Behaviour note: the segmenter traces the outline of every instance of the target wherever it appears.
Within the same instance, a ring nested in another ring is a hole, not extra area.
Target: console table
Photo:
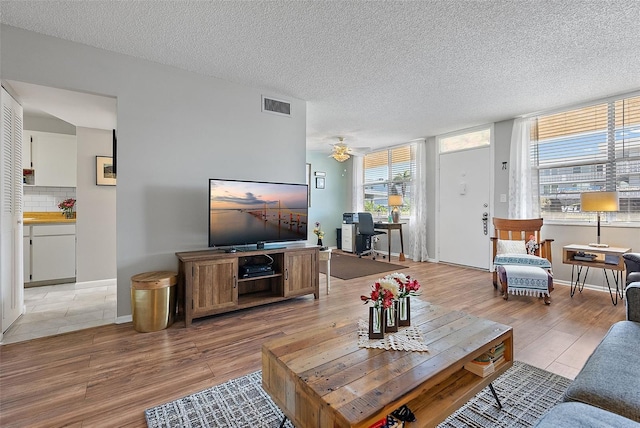
[[[622,273],[625,269],[623,254],[631,251],[631,248],[606,247],[593,247],[588,245],[572,244],[563,247],[563,264],[567,264],[572,265],[571,286],[571,298],[577,290],[582,293],[589,269],[590,268],[601,268],[607,284],[613,305],[617,305],[618,297],[624,299],[624,288],[621,283],[622,279]],[[590,254],[596,256],[588,260],[581,260],[581,253]],[[610,271],[615,287],[615,294],[612,289],[607,272]],[[583,275],[583,268],[586,268]]]
[[[262,347],[262,386],[291,422],[298,428],[322,428],[369,427],[405,403],[417,417],[416,427],[434,427],[513,365],[513,334],[512,327],[431,304],[412,311],[411,325],[418,327],[429,348],[428,352],[416,352],[358,348],[357,320],[352,317],[327,320],[325,327],[299,331],[265,342]],[[505,343],[504,360],[496,364],[495,372],[485,377],[478,376],[463,368],[465,364],[500,343]]]
[[[388,261],[391,262],[391,230],[398,230],[400,235],[401,251],[399,257],[399,261],[405,261],[405,258],[403,246],[403,240],[402,223],[382,222],[375,222],[374,225],[374,229],[388,231],[388,235],[387,239],[388,243]]]

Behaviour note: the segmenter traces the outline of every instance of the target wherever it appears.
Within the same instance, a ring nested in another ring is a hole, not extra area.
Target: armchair
[[[551,245],[553,239],[541,240],[540,232],[543,224],[543,218],[531,219],[513,219],[493,218],[495,236],[491,238],[492,244],[492,255],[495,268],[493,274],[493,286],[497,288],[499,274],[504,299],[508,300],[508,293],[542,296],[545,304],[550,304],[549,294],[553,289],[553,283],[551,274],[552,258]]]

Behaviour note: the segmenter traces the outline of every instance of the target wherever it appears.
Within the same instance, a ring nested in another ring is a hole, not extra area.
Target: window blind
[[[609,221],[640,221],[640,97],[624,98],[558,113],[537,117],[532,128],[530,157],[532,164],[538,171],[541,214],[545,219],[576,220],[589,218],[592,214],[580,212],[580,193],[588,191],[619,191],[620,211],[609,215]]]
[[[388,195],[403,195],[403,206],[399,208],[403,214],[408,214],[410,197],[412,188],[411,184],[416,172],[416,163],[409,145],[366,154],[364,158],[364,194],[365,210],[379,216],[387,216],[389,212],[388,201]]]

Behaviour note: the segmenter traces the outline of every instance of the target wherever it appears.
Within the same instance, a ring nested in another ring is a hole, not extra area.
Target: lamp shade
[[[399,206],[403,205],[403,200],[401,195],[389,195],[388,202],[389,206]]]
[[[619,204],[618,193],[614,191],[615,192],[587,192],[581,193],[581,211],[586,212],[614,212],[619,210]]]

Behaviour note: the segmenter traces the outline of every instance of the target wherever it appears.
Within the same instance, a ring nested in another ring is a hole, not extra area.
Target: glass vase
[[[64,211],[64,217],[67,219],[73,219],[74,217],[74,212],[72,211]]]
[[[386,309],[386,321],[385,332],[390,333],[397,332],[398,330],[399,318],[398,301],[394,300],[391,306]]]
[[[410,296],[404,297],[399,297],[399,326],[411,326],[410,315]]]
[[[318,238],[317,245],[321,247],[323,247],[323,243],[321,238]]]
[[[369,339],[380,339],[384,338],[385,326],[385,314],[386,310],[381,307],[370,307],[369,314]]]

